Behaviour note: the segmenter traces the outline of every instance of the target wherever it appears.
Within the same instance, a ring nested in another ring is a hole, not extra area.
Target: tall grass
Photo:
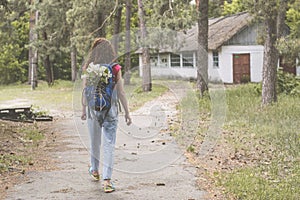
[[[300,98],[286,95],[280,95],[277,102],[262,108],[260,103],[261,99],[260,95],[257,93],[255,84],[248,84],[228,88],[226,92],[227,110],[226,120],[223,129],[226,132],[232,133],[228,136],[224,137],[233,148],[255,153],[255,164],[250,165],[228,172],[224,172],[223,175],[215,177],[230,196],[239,199],[299,199],[300,195],[300,134],[299,130],[300,120]],[[207,107],[201,107],[200,103],[200,109],[207,110]]]

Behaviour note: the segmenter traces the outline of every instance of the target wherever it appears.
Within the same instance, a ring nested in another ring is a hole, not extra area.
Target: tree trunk
[[[54,80],[53,73],[53,69],[51,64],[50,57],[49,55],[46,55],[44,59],[44,65],[46,70],[46,74],[47,82],[49,86],[53,84]],[[45,41],[47,41],[47,34],[44,30],[43,35],[44,42]]]
[[[278,52],[275,46],[276,41],[277,37],[277,30],[276,26],[277,12],[275,9],[271,9],[271,10],[265,20],[266,32],[266,34],[264,46],[264,59],[263,64],[262,97],[262,104],[265,105],[272,103],[277,101],[276,84],[277,78]],[[276,5],[277,4],[273,5],[275,7]]]
[[[33,31],[35,23],[35,13],[33,12],[31,12],[30,15],[29,33],[29,42],[31,45],[34,41],[34,31]],[[29,65],[28,72],[28,84],[31,84],[32,67],[32,63],[34,55],[34,51],[32,47],[29,47],[29,56],[28,54],[29,58],[28,61]],[[33,0],[31,0],[32,3],[30,4],[33,4]]]
[[[30,71],[31,75],[30,78],[31,76],[31,87],[33,91],[38,85],[37,78],[38,59],[38,51],[35,49],[33,53],[33,57],[32,58]]]
[[[46,71],[46,74],[48,86],[54,85],[53,84],[54,80],[53,79],[53,72],[51,63],[49,55],[46,55],[44,59],[44,63]]]
[[[29,55],[28,79],[28,83],[31,84],[31,87],[33,91],[38,85],[37,80],[37,76],[38,58],[38,52],[36,48],[29,47]],[[38,11],[34,11],[36,12],[31,12],[30,17],[29,39],[30,44],[34,43],[38,38],[37,32],[36,34],[34,31],[34,27],[37,25],[38,21],[38,15],[39,15]],[[31,5],[34,5],[34,0],[31,0]]]
[[[115,14],[114,19],[114,29],[113,44],[116,54],[118,55],[119,42],[120,34],[119,36],[121,25],[122,9],[123,8],[120,4]]]
[[[104,11],[99,10],[97,13],[97,22],[98,26],[101,26],[103,23],[105,19],[105,17],[103,13],[102,12]],[[106,35],[106,33],[105,26],[104,26],[96,32],[96,37],[105,37]]]
[[[73,77],[71,77],[73,82],[75,82],[77,77],[77,52],[76,47],[72,47],[71,52],[71,72],[72,70],[71,74],[72,72],[71,76]]]
[[[142,46],[142,68],[143,83],[142,86],[144,92],[151,91],[152,89],[151,74],[150,59],[149,48],[147,47]],[[144,45],[143,44],[147,37],[147,32],[145,24],[144,15],[144,11],[143,4],[142,0],[138,0],[138,12],[139,20],[140,24],[141,34],[142,45]]]
[[[131,35],[130,31],[131,17],[131,0],[126,0],[126,21],[125,25],[126,29],[125,49],[125,66],[124,83],[125,85],[129,85],[130,83],[131,73],[130,75],[131,61]]]
[[[204,92],[208,90],[208,0],[199,0],[197,1],[198,13],[198,50],[197,71],[197,83],[200,93],[201,96],[203,96]]]

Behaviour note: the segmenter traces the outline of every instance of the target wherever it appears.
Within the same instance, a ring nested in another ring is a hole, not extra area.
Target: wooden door
[[[242,83],[249,82],[251,81],[250,70],[250,54],[233,54],[233,82],[236,83]]]

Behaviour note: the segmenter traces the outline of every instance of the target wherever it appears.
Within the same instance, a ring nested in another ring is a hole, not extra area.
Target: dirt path
[[[87,174],[89,159],[89,140],[86,126],[86,122],[79,120],[80,113],[67,113],[56,122],[53,131],[62,135],[64,139],[61,142],[61,146],[51,156],[58,161],[58,169],[50,171],[38,171],[26,172],[29,178],[27,182],[17,185],[8,191],[7,199],[17,199],[19,200],[36,199],[125,199],[140,200],[162,199],[197,200],[204,199],[205,192],[199,190],[196,186],[196,170],[186,159],[182,151],[171,136],[168,127],[168,120],[176,118],[176,106],[178,99],[184,96],[184,88],[178,85],[170,91],[153,101],[147,103],[139,110],[132,114],[134,124],[128,128],[124,123],[124,116],[120,115],[115,157],[115,162],[113,178],[116,188],[116,192],[109,194],[105,194],[101,189],[101,184],[98,182],[93,182]]]

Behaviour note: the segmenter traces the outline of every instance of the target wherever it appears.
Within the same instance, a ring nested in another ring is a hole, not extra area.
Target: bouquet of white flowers
[[[112,75],[110,71],[106,66],[102,66],[99,64],[94,64],[93,62],[91,63],[90,63],[88,67],[81,77],[82,78],[87,78],[89,83],[92,84],[97,85],[101,82],[102,83],[108,84],[108,79],[112,77]]]

